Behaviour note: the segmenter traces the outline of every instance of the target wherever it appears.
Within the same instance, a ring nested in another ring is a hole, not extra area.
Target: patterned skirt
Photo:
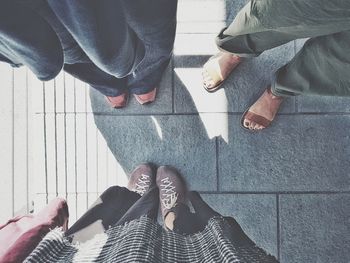
[[[190,235],[184,235],[174,232],[166,230],[154,220],[146,216],[141,217],[121,225],[117,225],[113,226],[83,243],[73,243],[70,238],[66,237],[63,231],[59,227],[48,233],[37,247],[24,262],[126,262],[158,262],[162,263],[185,262],[202,262],[273,263],[278,262],[273,256],[269,255],[263,250],[255,245],[244,233],[240,227],[233,218],[217,216],[210,219],[204,230]]]

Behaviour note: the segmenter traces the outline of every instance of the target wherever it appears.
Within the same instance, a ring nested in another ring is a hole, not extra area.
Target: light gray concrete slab
[[[202,195],[203,199],[215,210],[224,216],[230,216],[235,218],[235,219],[240,225],[246,234],[260,247],[269,253],[277,257],[277,223],[276,200],[275,195],[243,195],[221,194],[205,194],[207,195]]]
[[[281,235],[281,262],[286,263],[298,263],[302,262],[319,263],[348,263],[350,260],[350,224],[349,220],[350,216],[350,194],[337,194],[335,195],[282,195],[280,198],[280,213]]]
[[[350,111],[350,97],[341,97],[319,96],[299,96],[297,106],[298,104],[298,112],[321,113],[337,112],[340,113],[349,113]]]
[[[350,116],[326,115],[322,116],[306,115],[278,116],[272,126],[263,132],[255,134],[246,131],[239,127],[239,116],[230,117],[228,143],[220,140],[219,145],[219,174],[220,190],[229,191],[350,191],[350,168],[349,164],[350,148]]]
[[[181,171],[192,189],[199,190],[215,191],[217,189],[216,174],[216,159],[215,140],[209,139],[201,121],[198,116],[99,116],[95,116],[95,121],[98,128],[106,140],[111,151],[114,155],[118,163],[129,173],[137,165],[144,162],[152,162],[158,165],[173,165]]]

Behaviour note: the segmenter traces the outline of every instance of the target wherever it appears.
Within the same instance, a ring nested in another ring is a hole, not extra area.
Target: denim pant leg
[[[84,82],[88,83],[92,87],[96,89],[106,96],[117,96],[125,92],[126,88],[126,78],[119,79],[109,74],[102,70],[93,63],[67,29],[57,17],[50,7],[45,1],[41,1],[39,6],[37,7],[37,11],[50,25],[54,30],[59,38],[64,54],[64,70],[68,73]]]
[[[144,44],[146,48],[146,53],[144,58],[141,63],[136,69],[128,78],[128,87],[131,93],[138,94],[143,94],[152,90],[159,85],[163,74],[167,67],[171,58],[175,39],[176,27],[177,0],[135,0],[131,1],[127,0],[123,0],[122,4],[125,11],[127,22]]]
[[[96,231],[108,229],[109,226],[113,225],[123,217],[124,215],[135,202],[140,199],[140,195],[127,189],[127,188],[117,186],[113,186],[106,190],[83,216],[81,216],[75,224],[67,230],[66,234],[67,236],[74,235],[84,236],[84,239],[88,239],[96,234]],[[94,223],[96,227],[91,227]]]
[[[127,83],[126,78],[119,79],[113,76],[108,74],[100,69],[95,65],[91,62],[86,63],[64,64],[64,70],[71,75],[82,81],[87,83],[93,88],[97,90],[103,94],[103,95],[108,96],[114,97],[122,94],[127,92]]]

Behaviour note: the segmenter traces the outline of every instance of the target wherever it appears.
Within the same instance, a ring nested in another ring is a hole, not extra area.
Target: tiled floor
[[[0,188],[0,197],[6,207],[0,215],[1,222],[22,209],[31,210],[33,200],[35,212],[56,195],[66,197],[69,203],[72,223],[83,213],[99,194],[109,186],[115,184],[126,185],[127,175],[137,163],[149,161],[159,164],[170,164],[176,166],[183,173],[192,189],[200,191],[206,200],[221,213],[234,216],[254,241],[285,263],[350,263],[350,257],[350,99],[311,97],[299,97],[288,100],[271,128],[260,134],[250,134],[239,128],[239,116],[257,97],[269,82],[274,71],[289,60],[302,45],[302,41],[293,42],[265,53],[259,57],[241,65],[225,84],[225,88],[214,94],[207,94],[201,87],[201,67],[211,54],[216,52],[214,40],[215,34],[232,19],[245,1],[204,0],[180,0],[178,14],[178,33],[175,45],[174,57],[163,79],[156,104],[141,107],[133,99],[126,110],[114,110],[109,108],[100,94],[87,88],[85,84],[63,73],[56,80],[42,84],[24,69],[13,70],[6,65],[0,64],[2,95],[0,99],[0,121],[4,124],[0,130],[2,181]]]

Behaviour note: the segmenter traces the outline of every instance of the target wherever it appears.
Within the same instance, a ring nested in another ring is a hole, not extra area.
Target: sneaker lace
[[[148,175],[142,174],[141,175],[141,176],[137,181],[135,185],[135,187],[134,191],[139,194],[142,195],[146,192],[149,186],[150,182],[150,177]]]
[[[170,209],[174,207],[176,203],[178,195],[176,191],[175,192],[176,187],[174,186],[172,180],[171,182],[167,176],[166,178],[165,178],[161,180],[162,184],[160,184],[160,188],[162,192],[162,198],[161,200],[164,207],[164,209]]]

